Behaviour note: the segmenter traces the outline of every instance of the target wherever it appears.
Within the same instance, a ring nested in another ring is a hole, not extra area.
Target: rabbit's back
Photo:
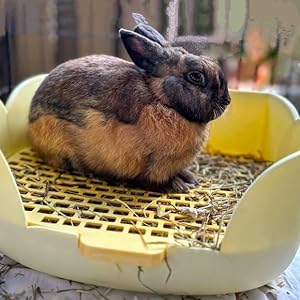
[[[147,94],[148,89],[143,79],[144,75],[142,70],[136,67],[134,64],[119,58],[105,55],[92,55],[68,61],[60,65],[50,72],[35,94],[32,101],[29,117],[29,121],[33,122],[42,115],[54,115],[58,118],[66,120],[80,126],[84,126],[83,122],[87,108],[103,112],[108,117],[116,117],[125,122],[132,122],[136,121],[144,102],[147,102],[151,96]],[[135,104],[138,100],[139,104]]]

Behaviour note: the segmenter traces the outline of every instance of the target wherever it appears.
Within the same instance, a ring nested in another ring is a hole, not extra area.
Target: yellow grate
[[[162,194],[119,186],[110,186],[104,181],[94,178],[87,178],[77,174],[63,173],[48,166],[41,161],[30,148],[21,151],[9,159],[9,163],[15,177],[23,202],[29,225],[34,225],[63,228],[67,231],[83,233],[96,230],[100,232],[107,231],[113,231],[122,234],[130,234],[141,235],[144,241],[198,246],[218,249],[235,205],[246,189],[254,179],[269,164],[255,162],[251,159],[239,158],[228,158],[218,155],[214,156],[206,154],[199,155],[198,164],[194,166],[200,177],[200,187],[187,194]]]

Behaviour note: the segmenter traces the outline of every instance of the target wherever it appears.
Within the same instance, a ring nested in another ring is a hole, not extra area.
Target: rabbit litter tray
[[[27,266],[56,276],[92,284],[130,290],[178,294],[216,294],[243,291],[263,285],[281,273],[293,259],[299,243],[300,215],[299,193],[300,151],[300,125],[297,111],[287,100],[271,94],[231,91],[232,103],[226,113],[213,124],[206,154],[201,155],[202,159],[218,163],[219,172],[211,172],[218,178],[226,175],[225,168],[229,165],[232,171],[237,170],[231,179],[238,183],[233,191],[223,186],[223,190],[217,192],[211,181],[209,186],[203,180],[199,188],[186,195],[180,194],[163,195],[155,193],[109,185],[99,179],[85,178],[77,174],[60,173],[43,164],[30,148],[26,135],[28,110],[32,95],[43,79],[42,75],[24,81],[11,94],[6,107],[0,105],[0,197],[0,251]],[[255,163],[248,159],[223,159],[221,155],[251,157],[257,160],[272,162],[271,166],[254,179],[267,165]],[[215,213],[213,221],[207,220],[206,227],[202,225],[207,214],[207,209],[210,214]],[[226,198],[227,208],[221,205],[218,198]],[[249,174],[254,176],[249,182]],[[228,217],[233,212],[229,222]]]

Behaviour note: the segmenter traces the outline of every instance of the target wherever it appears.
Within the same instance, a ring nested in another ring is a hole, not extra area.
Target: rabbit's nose
[[[220,98],[219,99],[219,104],[223,105],[221,106],[226,106],[230,104],[231,100],[230,96],[228,95],[226,95]]]
[[[231,99],[228,95],[228,97],[224,98],[223,102],[225,105],[229,105],[231,101]]]
[[[230,96],[227,87],[224,93],[222,98],[221,99],[222,104],[227,105],[229,105],[231,101],[231,97]]]

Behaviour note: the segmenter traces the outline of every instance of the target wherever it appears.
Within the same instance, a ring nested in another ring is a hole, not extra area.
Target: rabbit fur
[[[108,55],[92,55],[67,61],[58,66],[49,73],[37,90],[32,100],[29,116],[29,137],[33,147],[47,163],[55,167],[83,173],[89,175],[133,181],[142,186],[165,188],[178,192],[186,192],[197,184],[197,179],[187,168],[207,141],[209,130],[209,122],[221,115],[230,101],[226,79],[219,65],[208,57],[192,55],[182,48],[171,46],[141,15],[135,14],[134,18],[138,24],[133,31],[121,29],[120,36],[132,62]]]

